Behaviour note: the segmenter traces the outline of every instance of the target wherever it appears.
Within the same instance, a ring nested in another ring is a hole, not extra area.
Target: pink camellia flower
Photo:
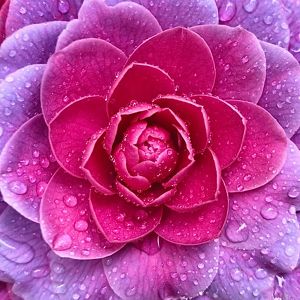
[[[289,0],[218,0],[136,0],[132,1],[112,0],[8,0],[1,3],[0,20],[0,174],[0,186],[3,200],[0,204],[0,298],[37,300],[120,299],[145,300],[188,299],[205,300],[274,299],[297,300],[300,290],[300,230],[296,212],[300,209],[300,67],[298,62],[300,50],[300,2]]]

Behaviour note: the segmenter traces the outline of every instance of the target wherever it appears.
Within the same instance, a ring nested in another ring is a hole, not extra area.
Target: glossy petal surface
[[[193,32],[184,28],[179,27],[177,28],[167,30],[149,39],[140,45],[132,54],[127,61],[127,65],[133,62],[147,63],[158,66],[169,74],[179,88],[178,92],[188,94],[192,93],[209,92],[212,90],[215,78],[215,68],[213,58],[209,48],[203,39]],[[176,47],[173,46],[176,42]]]
[[[82,177],[83,173],[81,169],[83,155],[86,149],[86,144],[93,135],[102,128],[106,127],[108,123],[108,117],[106,113],[106,104],[103,98],[94,96],[83,98],[67,106],[52,120],[49,126],[49,134],[52,147],[54,154],[57,159],[59,164],[68,172],[73,175],[78,177]]]
[[[20,213],[31,220],[37,222],[39,221],[39,207],[41,199],[48,182],[58,166],[53,157],[48,140],[48,130],[41,115],[37,115],[20,127],[10,139],[3,149],[0,158],[0,166],[1,178],[0,180],[1,192],[5,201]]]
[[[213,90],[213,94],[219,96],[223,99],[237,99],[257,103],[262,93],[266,76],[265,64],[266,62],[264,53],[256,37],[251,33],[240,27],[231,28],[227,26],[214,25],[195,26],[191,29],[199,34],[206,42],[211,50],[215,62],[216,70],[216,81]]]
[[[100,258],[110,255],[120,249],[124,245],[112,245],[106,239],[97,229],[96,225],[90,217],[89,198],[90,186],[86,181],[70,176],[61,169],[59,169],[52,178],[48,185],[43,197],[41,207],[41,227],[44,239],[59,256],[64,257],[68,257],[82,260]]]
[[[67,23],[58,21],[49,23],[33,25],[28,26],[20,30],[9,37],[2,43],[0,51],[0,79],[1,79],[20,68],[33,64],[41,64],[46,63],[49,57],[53,54],[58,36],[65,27]]]
[[[226,220],[228,208],[228,197],[227,192],[223,183],[221,183],[220,193],[216,201],[203,205],[197,210],[192,212],[182,213],[176,212],[169,209],[165,212],[161,222],[156,229],[155,232],[164,239],[176,244],[189,245],[195,245],[207,242],[219,236]]]
[[[160,239],[153,236],[136,245],[130,244],[110,258],[104,259],[104,271],[113,290],[123,299],[136,299],[155,300],[171,298],[176,298],[180,296],[192,297],[205,290],[211,283],[217,271],[219,246],[217,241],[204,245],[189,247],[175,245]],[[208,275],[207,270],[210,270]]]
[[[237,160],[224,171],[223,177],[229,192],[239,192],[256,188],[261,186],[267,183],[277,175],[285,162],[287,149],[287,139],[283,130],[274,118],[267,112],[258,106],[248,102],[238,101],[230,101],[229,103],[238,109],[243,116],[247,121],[246,128],[246,132],[242,149],[238,156]]]
[[[67,47],[53,55],[49,61],[46,68],[42,86],[41,96],[43,112],[46,122],[50,122],[55,116],[61,110],[70,103],[82,97],[94,95],[98,95],[103,96],[107,95],[109,89],[118,72],[121,71],[126,59],[125,55],[121,51],[105,41],[96,39],[85,39],[73,43]]]
[[[79,19],[70,22],[65,30],[60,37],[58,41],[57,49],[62,49],[73,41],[86,38],[99,38],[107,41],[114,45],[128,55],[131,54],[134,49],[146,39],[162,31],[161,28],[157,21],[151,13],[143,7],[134,3],[127,2],[119,4],[113,7],[105,5],[104,1],[94,0],[85,0],[79,14]]]

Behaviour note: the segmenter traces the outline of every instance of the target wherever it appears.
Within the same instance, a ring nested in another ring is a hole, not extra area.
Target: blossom
[[[253,299],[281,297],[285,299],[296,299],[299,288],[297,280],[300,248],[300,231],[297,217],[300,190],[299,113],[300,82],[298,25],[299,5],[293,1],[193,1],[151,1],[83,0],[38,1],[8,0],[1,7],[0,90],[1,124],[0,131],[0,186],[3,199],[0,218],[0,265],[3,295],[26,299]]]

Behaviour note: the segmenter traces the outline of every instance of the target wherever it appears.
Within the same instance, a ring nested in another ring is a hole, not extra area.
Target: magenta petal
[[[54,22],[27,26],[5,39],[1,46],[0,53],[0,79],[15,71],[20,68],[33,64],[45,64],[54,51],[58,36],[65,27],[67,22]]]
[[[44,69],[44,65],[31,65],[18,70],[1,82],[0,87],[0,128],[0,148],[1,150],[8,140],[19,127],[28,120],[37,114],[41,112],[40,103],[40,85]]]
[[[7,34],[9,35],[17,30],[30,24],[35,24],[58,20],[62,20],[67,21],[73,19],[77,17],[77,13],[80,7],[83,0],[70,0],[66,1],[62,0],[57,1],[49,0],[36,0],[32,1],[18,0],[9,0],[10,2],[9,13],[7,18],[6,27]]]
[[[89,199],[90,186],[86,181],[73,177],[66,173],[60,168],[51,179],[43,196],[41,206],[41,229],[45,240],[57,255],[82,260],[100,258],[110,255],[118,250],[123,246],[122,244],[114,245],[108,242],[104,236],[97,230],[97,226],[90,217],[91,212],[89,206]]]
[[[215,61],[216,71],[216,81],[212,92],[223,99],[240,99],[246,101],[257,103],[262,93],[266,76],[266,71],[265,67],[266,61],[264,53],[257,38],[251,33],[240,27],[231,28],[227,26],[213,25],[195,26],[191,29],[199,34],[206,42],[210,48]]]
[[[264,268],[264,266],[255,260],[252,254],[246,251],[238,251],[223,247],[221,247],[220,252],[219,271],[212,284],[206,293],[214,299],[226,300],[231,299],[237,300],[273,299],[274,283],[274,272]]]
[[[251,103],[242,101],[229,101],[230,104],[237,108],[247,121],[246,126],[246,132],[242,149],[238,156],[237,160],[226,169],[224,170],[223,177],[229,192],[239,192],[253,189],[261,186],[267,183],[275,177],[280,171],[286,159],[287,139],[284,131],[274,118],[266,111],[260,107]]]
[[[189,0],[181,1],[174,3],[174,0],[132,0],[132,1],[142,5],[148,9],[155,17],[157,19],[164,30],[170,28],[178,26],[188,27],[197,25],[213,23],[218,23],[218,16],[217,7],[214,0],[209,0]],[[106,0],[107,4],[113,5],[128,0]]]
[[[111,196],[107,196],[91,191],[90,198],[90,206],[95,221],[101,231],[107,239],[109,241],[113,243],[122,243],[132,241],[140,238],[152,232],[159,223],[162,215],[162,207],[154,208],[141,208],[127,202],[122,198],[117,195]]]
[[[294,135],[291,140],[297,145],[298,149],[300,149],[300,127],[298,130]]]
[[[10,1],[1,0],[0,5],[0,45],[6,37],[6,34],[5,29],[6,23],[9,7]]]
[[[196,153],[203,152],[207,145],[208,140],[208,136],[210,132],[206,113],[203,109],[203,107],[191,101],[189,101],[182,97],[172,96],[165,96],[154,100],[153,102],[161,107],[167,107],[174,112],[187,124],[187,128],[189,132],[191,138],[191,142],[196,152]]]
[[[267,74],[266,81],[262,96],[260,99],[258,104],[270,112],[284,129],[288,137],[291,137],[297,130],[300,126],[300,103],[299,99],[300,89],[300,66],[296,59],[286,50],[268,43],[262,43],[262,46],[265,52],[267,63]]]
[[[44,76],[42,85],[41,98],[43,111],[46,122],[48,123],[54,118],[56,114],[69,104],[82,97],[94,95],[106,96],[111,85],[117,74],[122,68],[126,59],[125,55],[118,49],[112,45],[102,40],[96,39],[85,39],[73,43],[64,49],[54,54],[50,59],[47,65]]]
[[[73,41],[86,38],[99,38],[107,41],[114,45],[128,55],[133,52],[134,49],[146,39],[162,31],[158,22],[150,12],[142,6],[128,2],[122,3],[113,7],[107,6],[104,1],[94,0],[85,0],[79,14],[79,19],[70,22],[65,30],[60,37],[58,41],[57,49],[61,49],[68,45]]]
[[[161,222],[155,230],[156,233],[164,239],[176,244],[189,245],[195,245],[204,243],[216,238],[220,235],[226,219],[228,210],[228,197],[226,189],[223,183],[221,183],[220,193],[216,201],[205,204],[198,208],[198,210],[191,212],[182,213],[170,210],[171,209],[166,210],[161,221]]]
[[[215,67],[212,55],[209,48],[203,39],[192,31],[179,27],[178,28],[170,29],[156,35],[143,43],[132,53],[127,62],[127,66],[133,62],[147,63],[158,66],[169,74],[174,80],[179,89],[179,92],[188,94],[192,93],[209,92],[212,90],[215,79]]]
[[[124,300],[135,299],[151,300],[189,298],[193,297],[204,291],[212,282],[217,272],[218,266],[219,244],[215,241],[204,245],[188,247],[175,245],[160,239],[154,235],[146,238],[140,243],[130,244],[120,251],[109,258],[103,260],[105,274],[112,289]]]
[[[187,175],[177,186],[177,192],[173,198],[166,204],[169,208],[176,211],[181,212],[187,211],[193,209],[209,202],[216,201],[216,198],[219,191],[221,176],[221,171],[215,154],[208,149],[203,155],[198,157],[195,162],[189,170]]]
[[[123,70],[114,84],[110,92],[108,103],[108,110],[110,115],[117,113],[121,107],[125,107],[129,105],[131,101],[137,101],[145,103],[151,103],[153,99],[162,94],[171,94],[175,93],[175,88],[174,83],[167,73],[157,67],[145,64],[133,63]]]
[[[107,126],[108,122],[108,117],[106,113],[106,105],[105,100],[101,97],[96,96],[92,97],[86,97],[71,103],[58,113],[49,125],[49,133],[51,145],[55,156],[62,168],[74,176],[81,177],[83,176],[83,172],[81,169],[82,161],[88,140],[99,130]]]
[[[202,95],[204,96],[193,96],[197,103],[203,106],[209,119],[210,133],[210,142],[209,146],[215,153],[222,169],[228,167],[237,157],[241,149],[244,139],[246,128],[246,121],[239,111],[229,104],[215,97]]]
[[[244,28],[254,33],[258,39],[272,43],[286,48],[289,42],[290,31],[287,21],[285,8],[282,4],[282,1],[277,1],[262,0],[256,1],[222,0],[218,0],[219,16],[221,23],[227,25],[235,27],[235,26],[240,25]]]
[[[39,207],[41,199],[48,182],[58,166],[53,157],[48,140],[48,130],[41,115],[38,115],[27,122],[16,131],[5,146],[0,157],[0,169],[1,175],[0,182],[1,192],[5,201],[20,213],[31,220],[37,222],[39,221]]]

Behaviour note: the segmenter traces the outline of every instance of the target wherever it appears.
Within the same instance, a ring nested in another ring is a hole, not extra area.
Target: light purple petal
[[[46,63],[51,54],[54,52],[58,36],[65,27],[66,26],[66,22],[57,21],[49,23],[31,25],[21,29],[9,37],[5,39],[0,48],[0,79],[1,79],[20,68],[33,64],[42,64]]]
[[[176,299],[180,297],[193,297],[204,291],[210,284],[215,276],[218,268],[219,244],[215,241],[205,245],[189,247],[180,246],[172,244],[160,239],[154,235],[138,243],[134,244],[130,244],[120,251],[109,258],[103,259],[104,269],[108,281],[115,293],[125,300],[130,299],[134,300],[139,299],[147,300]]]
[[[41,198],[50,179],[58,166],[52,154],[48,139],[48,130],[43,119],[42,115],[37,115],[24,124],[11,138],[5,146],[0,157],[0,186],[4,201],[14,208],[25,217],[35,222],[39,222],[39,207]]]
[[[281,282],[282,293],[281,295],[283,300],[297,300],[299,299],[300,287],[300,283],[299,285],[300,279],[300,267],[299,267],[292,272],[287,274],[286,274],[283,278],[281,277],[282,284]]]

